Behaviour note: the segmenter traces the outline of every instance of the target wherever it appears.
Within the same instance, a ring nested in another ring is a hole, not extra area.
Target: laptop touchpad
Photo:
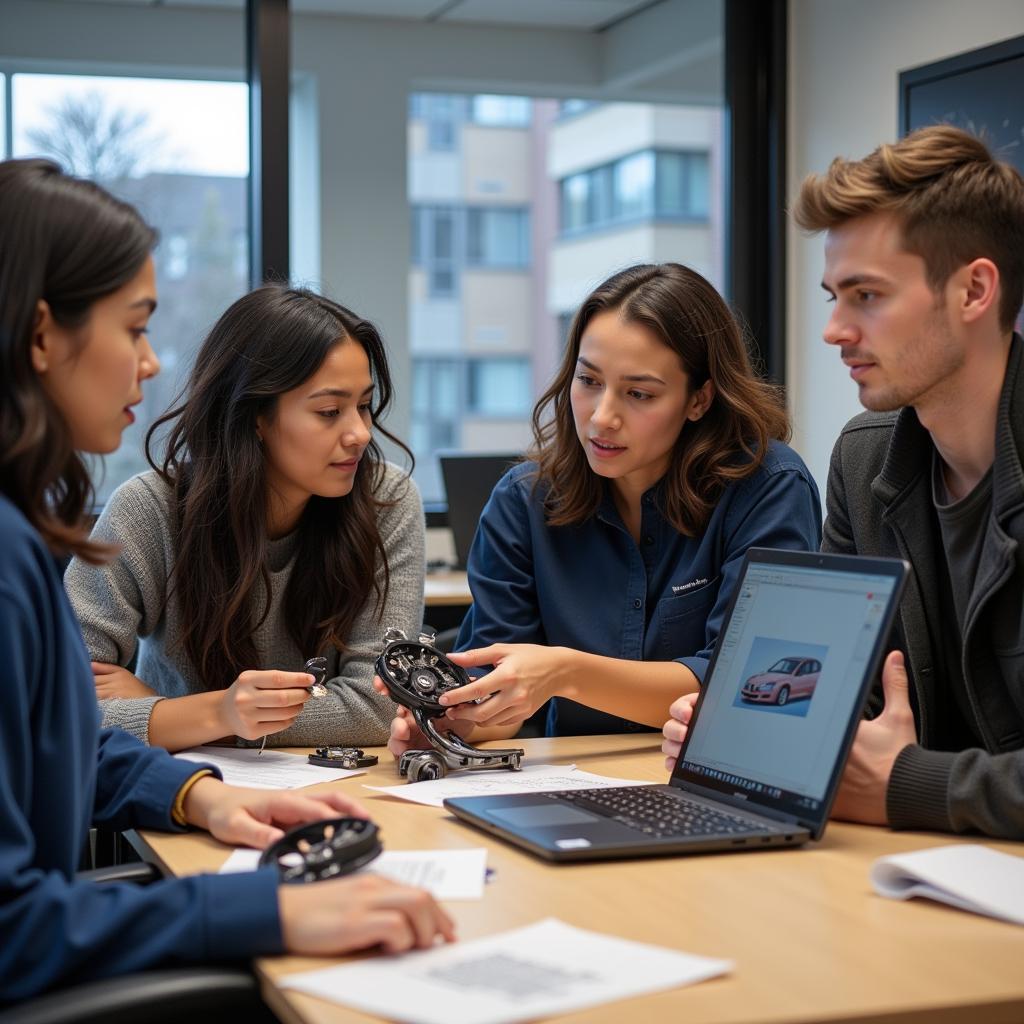
[[[606,821],[607,819],[570,805],[548,802],[509,808],[491,808],[487,813],[491,818],[500,823],[515,828],[534,827],[551,827],[586,824]]]

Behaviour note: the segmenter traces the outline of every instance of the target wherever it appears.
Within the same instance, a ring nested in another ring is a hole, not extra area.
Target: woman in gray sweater
[[[374,326],[345,308],[306,290],[267,285],[238,300],[222,316],[199,351],[183,400],[156,422],[146,438],[151,470],[128,481],[113,494],[96,525],[93,539],[120,544],[120,555],[98,569],[73,559],[64,580],[91,657],[104,726],[118,725],[150,744],[178,750],[232,736],[244,745],[266,739],[274,745],[373,744],[385,742],[394,706],[372,688],[373,664],[383,632],[390,625],[415,633],[421,622],[424,565],[422,508],[415,487],[399,470],[384,462],[371,430],[405,447],[378,425],[392,395],[384,347]],[[301,670],[310,656],[327,657],[327,696],[310,699],[311,676]],[[165,457],[158,465],[150,451],[155,431],[170,425]],[[126,668],[137,655],[135,675]]]

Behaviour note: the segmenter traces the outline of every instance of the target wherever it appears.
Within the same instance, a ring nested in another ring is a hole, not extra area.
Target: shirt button
[[[651,545],[654,543],[654,539],[652,535],[646,535],[643,539],[645,545]]]
[[[642,607],[643,603],[642,599],[636,598],[633,603],[634,609],[639,609]]]

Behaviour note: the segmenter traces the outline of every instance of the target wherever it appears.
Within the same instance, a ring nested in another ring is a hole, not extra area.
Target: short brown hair
[[[890,212],[901,220],[904,249],[924,259],[928,283],[935,292],[942,288],[956,269],[981,256],[992,260],[999,270],[1001,285],[999,328],[1010,331],[1024,299],[1024,179],[1014,167],[995,158],[981,139],[951,125],[935,125],[916,130],[894,144],[883,144],[859,162],[836,158],[824,175],[809,175],[802,184],[792,214],[800,227],[815,232],[836,228],[849,220],[877,212]]]
[[[740,325],[714,287],[697,272],[676,263],[634,266],[612,276],[589,294],[572,321],[561,368],[533,412],[534,446],[528,456],[538,463],[537,483],[546,485],[545,505],[550,525],[578,525],[597,512],[603,497],[602,481],[590,468],[575,429],[570,397],[582,337],[590,321],[601,312],[617,310],[624,321],[643,325],[678,355],[694,389],[711,380],[716,391],[709,409],[698,421],[686,423],[676,443],[666,478],[663,513],[680,533],[694,537],[704,529],[715,503],[727,485],[752,475],[762,462],[769,440],[789,440],[790,428],[781,390],[755,375]]]

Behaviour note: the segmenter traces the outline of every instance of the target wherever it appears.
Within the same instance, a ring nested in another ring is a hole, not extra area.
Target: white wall
[[[792,199],[806,173],[824,171],[834,156],[861,158],[882,142],[896,139],[898,128],[897,73],[1024,33],[1024,4],[1019,0],[848,0],[790,0],[789,127],[789,195]],[[835,352],[820,340],[828,312],[820,282],[823,265],[822,238],[806,238],[791,225],[789,236],[788,338],[787,343],[789,396],[796,427],[794,442],[824,490],[832,444],[846,420],[861,410],[853,384]]]

